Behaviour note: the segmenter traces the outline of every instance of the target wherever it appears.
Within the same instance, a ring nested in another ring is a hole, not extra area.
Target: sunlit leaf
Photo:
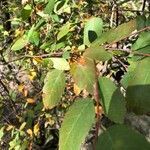
[[[83,143],[88,132],[92,126],[92,125],[94,122],[95,115],[93,102],[92,99],[77,99],[79,100],[75,101],[73,105],[71,106],[70,107],[64,118],[60,131],[59,150],[80,150],[80,147],[82,143]]]
[[[23,122],[20,127],[19,130],[23,130],[25,128],[26,124],[26,122]]]
[[[68,23],[64,25],[59,29],[59,32],[57,36],[57,40],[61,40],[60,39],[68,34],[70,27],[70,25],[72,24]]]
[[[85,45],[90,46],[90,44],[94,41],[99,37],[101,36],[102,31],[103,27],[103,23],[102,19],[97,17],[92,17],[94,18],[90,18],[85,25],[84,32],[84,43]]]
[[[34,125],[33,132],[35,136],[37,136],[40,129],[39,127],[39,123],[38,123]]]
[[[33,31],[31,37],[30,35],[29,42],[30,42],[36,45],[37,47],[39,45],[40,39],[40,35],[38,31]]]
[[[4,135],[4,131],[5,127],[4,126],[0,128],[0,141]]]
[[[145,32],[141,33],[139,37],[136,41],[132,47],[133,50],[136,50],[144,47],[150,45],[150,32]]]
[[[94,44],[91,45],[100,45],[104,43],[108,43],[117,42],[123,39],[128,36],[135,30],[136,30],[137,26],[136,20],[132,20],[126,23],[124,23],[120,25],[116,28],[115,29],[111,29],[108,31],[103,33],[99,39],[92,43]]]
[[[54,7],[54,12],[59,15],[63,13],[71,13],[71,9],[69,5],[67,4],[69,0],[64,0],[66,1],[57,1],[57,2]]]
[[[26,37],[24,36],[21,37],[15,41],[16,42],[12,45],[11,49],[14,51],[18,51],[25,47],[27,45],[28,41]]]
[[[81,91],[81,89],[75,84],[74,83],[73,90],[74,88],[74,93],[77,95],[79,95]]]
[[[33,137],[33,133],[31,129],[28,129],[26,132],[30,135],[31,139]]]
[[[75,83],[79,88],[81,90],[85,89],[90,93],[92,94],[93,93],[93,89],[95,81],[95,69],[94,62],[92,60],[86,59],[87,60],[82,59],[82,61],[80,61],[77,63],[73,63],[71,66],[71,73],[75,82]]]
[[[6,131],[9,131],[15,127],[16,126],[11,125],[7,125],[9,126],[6,128]]]
[[[49,0],[44,10],[44,13],[49,14],[51,14],[54,8],[55,2],[55,0]]]
[[[32,104],[34,104],[36,102],[35,99],[31,98],[27,98],[26,102],[27,100],[27,103]]]
[[[52,59],[53,65],[53,66],[55,69],[62,70],[70,70],[70,68],[69,63],[65,60],[67,59],[61,58],[50,58],[51,61]]]
[[[60,102],[62,94],[64,93],[65,85],[65,76],[63,72],[63,71],[55,69],[56,70],[53,70],[47,73],[47,75],[44,81],[43,94],[43,102],[44,106],[46,109],[50,109],[54,107]]]

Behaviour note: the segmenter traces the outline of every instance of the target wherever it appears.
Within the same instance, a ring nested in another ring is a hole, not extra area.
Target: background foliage
[[[92,149],[105,150],[109,149],[120,150],[127,149],[146,150],[150,149],[150,145],[144,136],[136,130],[128,126],[125,121],[126,115],[131,113],[149,116],[150,110],[150,68],[150,2],[147,0],[140,1],[120,0],[116,1],[90,0],[33,0],[11,1],[2,0],[0,4],[2,9],[0,11],[1,15],[0,22],[0,104],[0,147],[3,149],[13,149],[17,150],[34,149],[55,149],[66,150],[70,149],[77,150],[83,148],[86,143],[92,143]],[[103,123],[104,118],[109,122]]]

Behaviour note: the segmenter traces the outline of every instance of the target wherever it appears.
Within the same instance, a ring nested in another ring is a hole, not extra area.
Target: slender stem
[[[56,53],[45,54],[39,55],[25,55],[13,60],[6,63],[7,64],[20,60],[26,58],[41,58],[54,57],[61,57],[63,54],[63,52],[60,52]]]
[[[94,148],[95,150],[95,146],[98,139],[100,125],[101,115],[100,108],[99,110],[100,104],[100,97],[99,90],[98,77],[97,73],[96,69],[97,71],[96,67],[96,63],[94,60],[95,68],[95,74],[96,82],[94,86],[94,97],[96,105],[96,121],[95,128],[96,130],[95,135]]]
[[[135,35],[147,30],[149,31],[150,30],[150,26],[148,26],[144,28],[140,30],[139,30],[136,32],[130,34],[122,38],[121,37],[119,41],[126,39],[131,36]],[[115,41],[112,42],[105,46],[107,46],[108,47],[113,44],[117,42]]]
[[[115,48],[111,48],[107,47],[104,49],[112,51],[117,51],[115,50],[125,52],[131,54],[143,56],[148,57],[150,57],[150,54],[146,53],[142,53],[135,51],[133,51],[130,49],[131,50],[127,49]]]
[[[141,10],[144,14],[144,10],[146,5],[146,0],[143,0],[142,10]]]

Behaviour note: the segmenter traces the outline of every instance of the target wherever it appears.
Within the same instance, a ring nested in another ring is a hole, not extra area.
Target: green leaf
[[[109,79],[104,77],[100,77],[99,79],[100,93],[102,100],[102,105],[105,113],[108,118],[117,123],[123,123],[125,114],[126,112],[125,100],[119,89],[120,88],[117,88],[113,82]]]
[[[29,42],[30,42],[36,45],[37,47],[39,44],[40,40],[40,36],[39,32],[35,31],[33,31],[31,37],[30,35]]]
[[[139,15],[139,17],[138,15],[136,19],[137,23],[137,30],[143,29],[146,25],[146,16],[144,15]]]
[[[96,150],[148,150],[150,149],[150,145],[146,140],[144,136],[137,132],[127,126],[123,125],[115,125],[109,128],[105,131],[99,136],[96,148]]]
[[[39,19],[39,20],[35,26],[34,29],[36,31],[40,29],[40,28],[46,24],[45,20],[43,19]]]
[[[126,96],[127,104],[129,111],[132,111],[138,114],[141,114],[150,112],[150,91],[150,58],[148,57],[149,58],[141,59],[143,60],[137,62],[135,69],[131,72],[129,72],[130,74],[130,78],[129,75],[125,78],[127,78],[126,80],[128,87],[127,86]]]
[[[18,51],[26,46],[28,42],[27,38],[24,36],[21,37],[15,41],[16,42],[12,45],[11,50],[16,51]]]
[[[36,45],[37,47],[39,45],[40,39],[40,33],[39,32],[34,29],[36,29],[34,24],[28,32],[28,33],[27,37],[29,42]]]
[[[132,20],[126,23],[124,23],[120,25],[117,28],[113,29],[108,30],[110,31],[104,32],[101,36],[101,38],[100,38],[94,42],[93,43],[92,45],[100,45],[107,42],[108,43],[112,43],[117,42],[123,39],[128,36],[135,30],[136,30],[137,26],[136,20]]]
[[[44,10],[44,13],[49,14],[49,16],[52,12],[54,8],[55,2],[55,0],[49,0],[49,1],[46,6]]]
[[[104,61],[111,59],[113,55],[105,50],[102,46],[94,46],[96,47],[91,47],[87,49],[86,50],[84,54],[82,55],[85,57],[90,58],[95,60]]]
[[[57,40],[59,40],[63,37],[67,35],[70,29],[70,27],[71,23],[66,23],[66,24],[62,26],[59,30],[59,32],[57,36]]]
[[[1,141],[4,135],[4,131],[5,127],[4,126],[0,128],[0,139]]]
[[[54,107],[60,102],[62,94],[64,93],[65,85],[65,76],[63,72],[64,71],[56,70],[57,69],[53,70],[47,73],[47,75],[44,81],[43,94],[43,100],[44,106],[46,109],[50,109]]]
[[[128,84],[128,81],[133,78],[133,74],[134,76],[133,72],[137,66],[137,63],[134,61],[132,61],[128,60],[130,65],[128,68],[127,74],[126,72],[121,81],[121,85],[122,84],[124,88],[127,88]]]
[[[94,41],[99,37],[101,36],[103,27],[103,23],[102,19],[97,17],[92,17],[94,18],[90,18],[87,22],[84,29],[84,43],[85,45],[90,46],[90,44]]]
[[[146,26],[150,26],[150,15],[149,15],[146,20]]]
[[[94,106],[92,99],[88,99],[80,99],[74,102],[74,103],[69,109],[64,118],[60,131],[59,150],[80,150],[81,145],[84,141],[88,133],[88,132],[92,126],[92,125],[94,122],[95,115]]]
[[[144,54],[150,54],[150,45],[143,47],[134,51],[134,54],[132,58],[134,61],[137,61],[145,57]],[[139,55],[139,54],[143,54],[144,55]],[[136,53],[137,53],[137,54],[136,55]]]
[[[61,70],[70,70],[70,68],[69,63],[65,60],[67,59],[61,58],[49,58],[51,59],[53,63],[53,67],[56,69]]]
[[[56,43],[52,44],[49,50],[50,51],[56,51],[60,49],[65,47],[65,42],[59,42],[61,43]]]
[[[32,10],[32,8],[28,3],[23,9],[21,12],[21,17],[23,21],[24,19],[24,21],[29,18]]]
[[[133,44],[132,49],[135,50],[142,48],[148,45],[150,45],[150,32],[144,32],[142,33],[141,33],[139,37],[135,43]]]
[[[71,13],[71,9],[70,5],[67,4],[69,0],[64,0],[62,1],[57,1],[57,2],[54,7],[54,12],[59,15],[61,15],[63,13],[69,13],[70,14]]]
[[[147,54],[149,54],[150,52],[150,45],[145,47],[144,47],[137,50],[138,53]],[[136,52],[135,51],[135,53],[136,53]]]
[[[85,89],[90,93],[92,94],[93,92],[93,86],[95,82],[95,66],[93,61],[88,59],[84,60],[85,59],[81,60],[83,62],[80,62],[72,64],[71,69],[71,75],[72,75],[74,80],[76,84],[80,89],[81,90]]]

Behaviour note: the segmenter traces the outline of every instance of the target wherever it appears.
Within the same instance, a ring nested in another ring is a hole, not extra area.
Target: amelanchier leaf
[[[150,112],[150,77],[150,57],[143,59],[142,60],[137,62],[135,69],[131,72],[129,72],[131,76],[127,75],[123,78],[127,78],[126,80],[124,79],[124,81],[126,81],[127,88],[126,95],[127,105],[129,110],[134,112],[138,114],[141,114]]]
[[[28,41],[26,36],[23,36],[21,37],[15,41],[16,42],[12,45],[11,50],[16,51],[18,51],[25,47],[27,45]]]
[[[103,23],[102,19],[97,17],[92,17],[94,18],[90,18],[85,25],[84,32],[84,44],[88,46],[91,46],[89,45],[99,37],[101,36],[103,27]]]
[[[99,39],[92,43],[94,44],[91,45],[100,45],[104,43],[108,43],[117,42],[123,39],[129,35],[135,30],[136,30],[137,26],[137,24],[136,20],[132,20],[126,23],[124,23],[120,25],[117,28],[113,29],[108,30],[110,31],[105,32],[101,35]]]
[[[141,33],[139,37],[133,45],[132,48],[134,50],[136,50],[144,47],[150,45],[150,32],[145,32]]]
[[[136,17],[137,25],[137,30],[143,29],[146,25],[146,16],[144,15],[140,15]]]
[[[54,8],[55,2],[55,0],[49,0],[45,8],[44,9],[44,13],[49,14],[51,14]]]
[[[129,64],[130,64],[128,68],[127,73],[125,73],[125,74],[121,80],[121,83],[125,89],[128,87],[128,81],[133,78],[134,73],[133,75],[133,73],[135,69],[137,66],[137,62],[135,61],[128,60]]]
[[[67,63],[66,59],[62,58],[49,58],[51,59],[53,63],[53,67],[56,69],[61,70],[70,70],[70,66],[68,62]]]
[[[91,47],[86,49],[85,53],[83,55],[84,57],[94,59],[92,60],[106,61],[112,58],[113,55],[111,55],[113,54],[107,51],[101,46],[94,46],[96,47]]]
[[[115,125],[109,128],[105,131],[99,136],[96,148],[96,150],[148,150],[150,149],[150,145],[145,138],[145,137],[136,131],[135,131],[127,126],[123,125]]]
[[[65,77],[64,72],[60,70],[55,69],[47,73],[46,77],[44,81],[43,94],[43,102],[44,106],[46,109],[50,109],[54,107],[60,102],[62,94],[64,93],[65,85]]]
[[[76,100],[72,106],[70,106],[70,107],[64,118],[60,131],[59,150],[80,150],[81,146],[81,145],[84,141],[88,133],[88,132],[92,126],[93,122],[94,124],[95,112],[94,107],[92,99],[88,99],[80,99]]]
[[[100,77],[99,80],[100,93],[102,100],[102,105],[105,113],[108,118],[117,123],[123,123],[125,114],[126,112],[125,100],[119,89],[120,88],[117,88],[113,82],[109,79],[105,77]]]
[[[73,63],[71,66],[71,75],[72,75],[76,85],[80,88],[80,90],[86,89],[89,93],[93,94],[94,85],[95,81],[95,68],[93,60],[87,59],[81,58],[83,59],[80,59],[77,63]]]
[[[57,40],[59,40],[63,37],[67,35],[70,29],[70,27],[71,23],[66,23],[66,24],[62,26],[59,30],[57,37]]]

